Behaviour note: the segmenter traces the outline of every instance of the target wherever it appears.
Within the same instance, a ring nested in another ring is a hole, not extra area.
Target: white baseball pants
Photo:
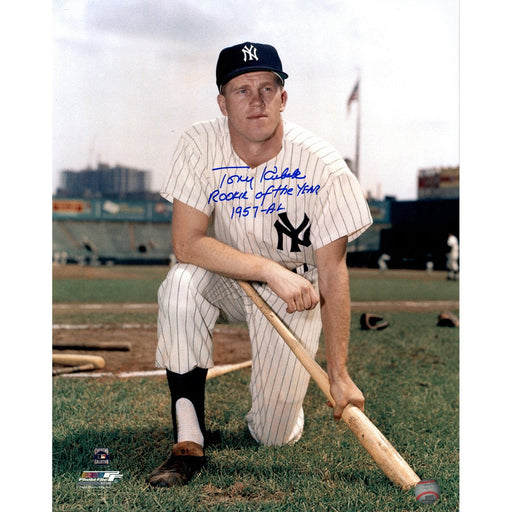
[[[170,271],[158,291],[159,312],[158,317],[158,342],[155,366],[182,374],[197,368],[213,368],[213,350],[212,335],[215,324],[221,310],[232,321],[247,321],[252,349],[252,372],[250,386],[252,405],[246,418],[251,435],[260,443],[266,445],[279,445],[296,442],[302,435],[304,420],[302,405],[310,378],[308,373],[268,321],[235,281],[192,265],[177,263]],[[318,305],[314,310],[287,314],[285,303],[265,284],[255,284],[256,290],[302,343],[312,357],[316,355],[321,329],[320,309]],[[300,272],[318,288],[316,268],[305,273]]]

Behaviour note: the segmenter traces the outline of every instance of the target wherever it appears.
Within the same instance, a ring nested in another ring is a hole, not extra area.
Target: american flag
[[[358,80],[355,85],[350,96],[349,97],[347,101],[347,111],[350,112],[350,106],[353,101],[358,101],[359,99],[359,80]]]

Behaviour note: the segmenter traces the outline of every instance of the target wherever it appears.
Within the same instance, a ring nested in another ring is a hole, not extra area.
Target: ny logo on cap
[[[244,62],[248,61],[246,60],[248,59],[252,61],[253,60],[259,61],[257,60],[259,60],[257,56],[257,48],[252,45],[252,43],[250,48],[249,48],[245,45],[242,51],[244,55]]]

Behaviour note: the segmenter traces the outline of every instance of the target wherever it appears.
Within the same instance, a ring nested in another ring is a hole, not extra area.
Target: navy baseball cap
[[[289,77],[282,69],[282,64],[276,49],[270,45],[257,43],[245,42],[222,50],[219,55],[216,70],[216,82],[220,92],[223,86],[232,79],[242,74],[257,71],[270,71],[276,73],[284,85],[284,80]]]

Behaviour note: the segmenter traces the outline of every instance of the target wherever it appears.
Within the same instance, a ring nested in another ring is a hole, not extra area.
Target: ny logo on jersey
[[[291,223],[286,212],[279,214],[279,219],[273,224],[278,234],[278,241],[277,250],[283,250],[283,234],[291,238],[291,245],[290,252],[300,252],[300,245],[307,247],[311,245],[310,236],[310,232],[311,226],[309,225],[309,218],[305,213],[303,221],[296,229]],[[302,239],[299,235],[303,232]]]
[[[257,48],[253,45],[249,48],[245,45],[242,51],[244,55],[244,62],[248,61],[246,60],[248,59],[252,61],[253,60],[259,61],[257,60],[259,60],[257,56]]]

